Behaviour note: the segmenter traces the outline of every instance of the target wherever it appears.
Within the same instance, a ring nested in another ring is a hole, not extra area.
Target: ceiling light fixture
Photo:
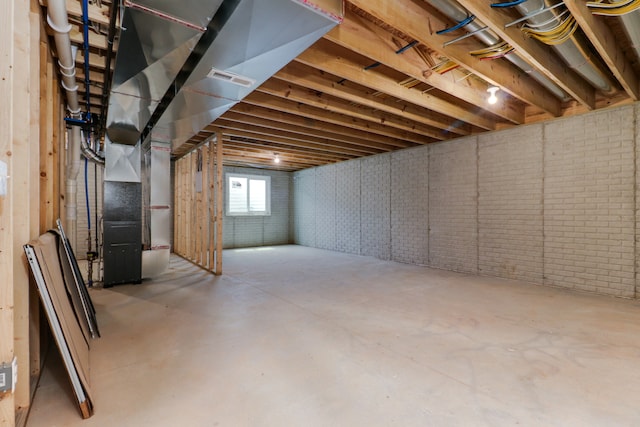
[[[274,161],[274,163],[279,164],[280,162],[280,158],[278,154],[275,154]]]
[[[490,95],[487,101],[488,101],[488,103],[492,105],[497,103],[496,102],[498,101],[498,97],[496,96],[496,92],[500,90],[499,87],[493,86],[492,86],[487,89],[487,92],[491,93],[490,94]]]

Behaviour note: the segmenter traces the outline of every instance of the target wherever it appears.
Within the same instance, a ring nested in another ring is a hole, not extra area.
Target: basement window
[[[226,209],[227,216],[266,216],[270,215],[270,176],[262,176],[230,173],[226,175],[227,186]]]

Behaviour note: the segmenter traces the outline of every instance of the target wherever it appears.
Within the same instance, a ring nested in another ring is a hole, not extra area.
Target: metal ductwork
[[[621,22],[623,26],[625,32],[629,38],[632,46],[635,51],[636,57],[640,59],[640,10],[635,10],[637,11],[620,16]]]
[[[342,0],[187,0],[179,2],[171,0],[137,0],[124,2],[106,124],[105,151],[105,222],[111,203],[110,197],[118,192],[107,191],[107,186],[133,184],[142,188],[138,193],[144,196],[144,213],[132,219],[137,223],[144,223],[145,235],[142,242],[148,250],[142,254],[142,274],[152,276],[166,269],[170,247],[170,151],[186,141],[224,113],[341,21],[343,14]],[[109,265],[105,249],[105,285]],[[140,170],[140,160],[145,159],[145,166]],[[105,227],[105,243],[109,239]],[[137,258],[127,262],[139,262]]]
[[[595,88],[606,93],[610,92],[614,90],[614,84],[606,75],[602,70],[602,68],[596,65],[585,47],[587,44],[585,40],[579,40],[578,36],[575,34],[562,43],[551,46],[569,67],[581,76]],[[516,8],[523,16],[533,15],[527,19],[528,23],[536,26],[537,30],[543,31],[552,29],[557,25],[556,16],[552,9],[542,13],[537,13],[545,8],[545,0],[528,0],[517,5]]]
[[[515,53],[511,53],[503,57],[519,68],[550,91],[558,99],[565,100],[569,98],[565,92],[551,80],[535,69],[528,63]],[[454,0],[424,0],[429,4],[456,22],[462,22],[469,18],[469,13],[460,5]],[[477,18],[464,26],[465,30],[472,32],[476,32],[475,37],[487,46],[491,46],[495,45],[501,41],[500,37],[494,32],[490,30],[481,30],[487,26]]]

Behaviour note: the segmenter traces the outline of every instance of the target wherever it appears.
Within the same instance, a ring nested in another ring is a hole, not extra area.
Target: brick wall
[[[361,192],[360,179],[360,160],[349,161],[336,164],[336,250],[343,252],[355,254],[360,254],[360,196]]]
[[[474,136],[449,142],[434,144],[430,147],[429,160],[429,185],[428,189],[429,205],[429,266],[456,271],[476,273],[478,269],[477,202],[477,140]]]
[[[544,199],[544,283],[600,293],[630,297],[634,295],[635,281],[635,238],[634,193],[635,189],[634,138],[634,112],[633,107],[625,107],[552,122],[544,126],[544,164],[545,176]]]
[[[306,246],[316,247],[316,214],[315,179],[316,169],[307,169],[294,174],[293,179],[294,215],[294,241],[299,244]]]
[[[640,260],[636,248],[640,238],[640,173],[640,128],[640,103],[563,119],[520,127],[336,164],[335,183],[325,177],[316,182],[317,168],[295,173],[293,202],[295,243],[316,247],[316,232],[327,227],[316,228],[317,215],[331,215],[318,205],[318,198],[335,202],[335,250],[454,270],[502,277],[611,295],[637,297],[636,271],[640,271]],[[335,184],[335,198],[330,194]]]
[[[478,182],[478,218],[479,242],[478,259],[480,274],[523,280],[540,283],[543,275],[543,217],[542,212],[543,178],[542,126],[527,126],[501,132],[483,134],[479,136]]]
[[[391,203],[390,192],[390,165],[391,155],[386,154],[362,158],[361,163],[361,208],[360,212],[361,230],[360,242],[361,242],[361,255],[367,255],[386,260],[390,258],[391,247],[390,236],[391,225],[390,220]]]
[[[336,165],[328,165],[316,169],[315,184],[315,204],[316,226],[316,246],[323,249],[336,250]]]
[[[392,153],[391,174],[391,239],[392,259],[401,262],[423,265],[428,265],[429,242],[428,235],[429,213],[428,183],[429,159],[429,151],[427,146],[397,151]]]

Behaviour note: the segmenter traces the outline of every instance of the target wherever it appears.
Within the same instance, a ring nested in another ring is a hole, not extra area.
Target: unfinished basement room
[[[8,0],[0,16],[0,298],[0,427],[367,427],[640,426],[640,0],[325,0]]]

